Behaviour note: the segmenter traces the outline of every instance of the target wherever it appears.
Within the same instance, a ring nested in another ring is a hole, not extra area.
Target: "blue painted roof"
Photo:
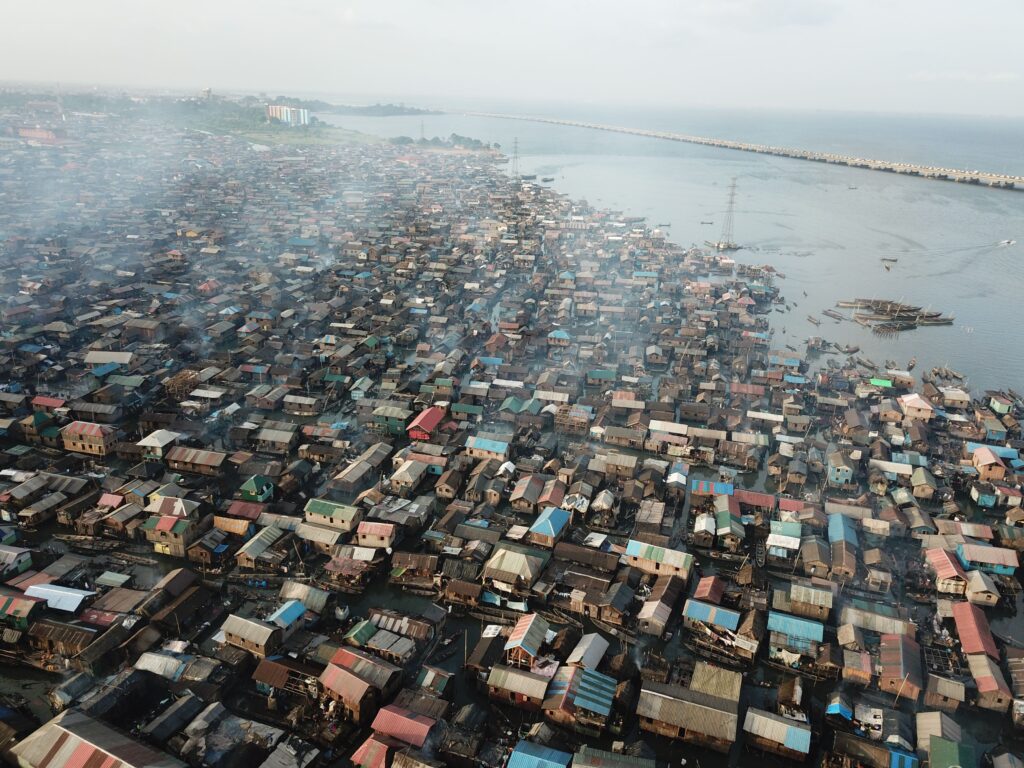
[[[778,632],[793,638],[812,640],[820,643],[823,639],[824,626],[818,622],[775,611],[769,611],[767,627],[770,631]]]
[[[110,374],[118,370],[120,366],[116,363],[112,362],[100,365],[91,370],[94,377],[101,378]]]
[[[538,517],[534,523],[530,528],[530,532],[538,535],[554,537],[558,536],[566,526],[570,518],[569,512],[560,508],[550,507],[546,507]]]
[[[826,715],[838,715],[848,720],[852,720],[854,712],[844,701],[838,698],[829,703],[826,709]]]
[[[916,755],[896,750],[890,750],[890,768],[917,768],[919,765],[919,760]]]
[[[508,449],[508,443],[474,436],[467,441],[467,446],[472,448],[497,453],[505,453]]]
[[[609,715],[611,710],[616,690],[616,682],[614,678],[590,669],[581,669],[574,677],[575,691],[573,699],[574,704],[578,707],[603,716]]]
[[[734,494],[735,485],[728,483],[714,482],[695,478],[691,480],[691,492],[715,495],[723,495],[730,496]]]
[[[740,613],[695,599],[688,599],[684,606],[683,615],[687,618],[721,627],[730,631],[735,631],[740,621]]]
[[[568,332],[562,329],[559,329],[549,332],[548,337],[549,339],[570,340],[571,338]]]
[[[836,513],[829,515],[828,529],[829,540],[832,544],[841,541],[856,545],[858,541],[856,526],[853,519],[841,514]]]
[[[310,238],[305,238],[294,236],[288,239],[287,243],[289,246],[302,247],[315,247],[317,244],[317,240]]]
[[[979,447],[987,447],[998,457],[1004,459],[1014,459],[1019,457],[1019,451],[1015,449],[1004,446],[999,446],[983,443],[979,443],[968,441],[966,447],[968,455],[972,455]]]
[[[483,365],[488,366],[501,366],[504,362],[503,358],[495,357],[480,357],[476,359],[478,359]]]
[[[785,747],[806,754],[810,752],[811,732],[809,727],[800,727],[795,723],[792,725],[787,726],[785,738],[783,743]]]
[[[507,768],[567,768],[574,756],[570,753],[565,752],[542,746],[522,739],[516,746],[508,759]]]
[[[792,522],[772,520],[770,523],[770,532],[777,534],[799,538],[802,536],[802,524],[799,522]]]
[[[298,600],[289,600],[282,605],[273,612],[267,621],[285,627],[291,626],[294,622],[301,618],[305,612],[305,607],[303,603]]]

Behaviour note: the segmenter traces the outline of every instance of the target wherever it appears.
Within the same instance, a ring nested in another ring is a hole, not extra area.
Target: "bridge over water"
[[[1024,191],[1024,177],[983,171],[946,168],[883,160],[863,158],[846,155],[696,136],[678,133],[640,129],[544,117],[477,112],[469,112],[470,116],[520,120],[605,131],[756,153],[901,174],[925,178],[1013,190]]]

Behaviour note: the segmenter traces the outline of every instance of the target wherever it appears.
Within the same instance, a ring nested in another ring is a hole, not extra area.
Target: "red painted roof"
[[[372,687],[370,683],[360,677],[349,669],[332,662],[322,672],[319,679],[324,688],[340,696],[343,701],[352,705],[359,703]]]
[[[395,738],[419,748],[423,745],[436,721],[430,718],[395,705],[389,705],[380,709],[371,726],[378,733]]]
[[[439,407],[434,406],[421,411],[409,425],[408,430],[412,430],[417,428],[429,433],[436,429],[444,417],[445,411]]]
[[[724,582],[719,578],[715,576],[707,576],[700,579],[697,586],[694,596],[696,599],[705,600],[719,605],[724,589]]]
[[[78,617],[82,622],[96,626],[107,627],[114,623],[122,614],[109,611],[104,611],[93,609],[87,609]]]
[[[78,435],[84,435],[98,437],[110,432],[112,428],[91,422],[81,421],[75,421],[68,425],[63,430],[65,434]]]
[[[37,405],[45,407],[59,408],[64,406],[66,401],[62,399],[43,395],[39,395],[32,399],[32,405]]]
[[[735,489],[733,496],[738,502],[767,509],[774,509],[776,501],[776,497],[770,494],[762,493],[744,489]]]
[[[395,528],[394,524],[368,521],[362,521],[357,528],[357,534],[372,535],[383,537],[388,537],[394,535]]]
[[[267,508],[267,504],[237,500],[231,503],[227,511],[228,515],[235,517],[251,520],[256,520]]]
[[[952,613],[960,639],[963,652],[968,655],[973,654],[984,653],[998,661],[1000,656],[991,633],[988,622],[983,612],[978,606],[965,602],[958,602],[953,604]]]
[[[798,512],[803,511],[807,504],[802,500],[783,497],[778,498],[779,509],[783,511]]]
[[[179,520],[180,519],[174,516],[162,516],[155,526],[155,530],[162,531],[170,531]]]
[[[948,551],[938,548],[932,548],[925,551],[929,563],[940,579],[949,579],[957,577],[966,581],[966,576],[959,562]]]
[[[386,768],[390,751],[396,750],[402,747],[400,743],[386,737],[371,735],[355,752],[351,758],[353,764],[362,768]]]
[[[115,508],[120,507],[124,500],[124,497],[110,492],[102,494],[98,503],[98,506]]]
[[[56,580],[56,577],[44,572],[40,571],[29,570],[7,581],[6,584],[23,592],[32,586],[42,584],[49,584]]]

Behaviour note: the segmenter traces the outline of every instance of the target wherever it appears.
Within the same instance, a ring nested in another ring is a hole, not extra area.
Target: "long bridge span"
[[[776,156],[900,174],[938,180],[985,186],[994,188],[1024,191],[1024,176],[1019,176],[982,171],[935,167],[910,163],[864,158],[838,154],[705,137],[669,132],[606,125],[587,122],[533,116],[478,112],[468,112],[469,116],[519,120],[598,130]]]

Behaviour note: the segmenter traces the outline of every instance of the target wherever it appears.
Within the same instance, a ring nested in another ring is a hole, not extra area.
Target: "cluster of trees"
[[[429,138],[422,138],[417,140],[405,135],[393,137],[389,140],[392,144],[450,148],[478,149],[500,149],[499,143],[489,144],[476,139],[453,133],[446,139],[436,136]]]
[[[348,115],[371,116],[398,116],[438,114],[438,112],[431,110],[390,103],[384,104],[379,103],[363,106],[333,104],[320,100],[299,99],[285,96],[279,96],[269,103],[284,104],[299,108],[305,108],[313,112],[318,112]]]

